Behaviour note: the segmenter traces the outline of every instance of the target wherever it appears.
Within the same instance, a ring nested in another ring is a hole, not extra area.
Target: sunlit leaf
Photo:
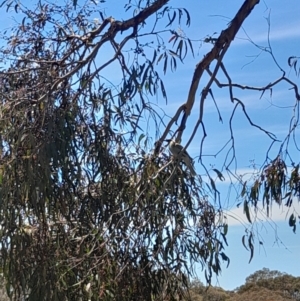
[[[145,134],[142,133],[139,137],[138,139],[138,143],[140,146],[140,142],[145,138]]]
[[[175,35],[172,35],[172,36],[169,40],[168,42],[170,43],[171,42],[179,36]]]

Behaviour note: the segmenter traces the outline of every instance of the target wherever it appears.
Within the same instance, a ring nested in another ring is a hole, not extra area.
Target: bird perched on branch
[[[169,149],[172,154],[175,158],[180,158],[185,164],[189,169],[192,175],[192,176],[196,176],[196,173],[193,164],[193,160],[189,155],[186,150],[182,150],[184,149],[183,146],[174,140],[169,139],[165,141],[168,141],[169,143]]]

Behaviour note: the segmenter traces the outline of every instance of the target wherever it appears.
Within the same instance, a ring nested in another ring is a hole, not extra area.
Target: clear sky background
[[[270,39],[274,55],[281,66],[286,71],[290,78],[299,84],[300,80],[295,75],[294,71],[289,69],[287,61],[289,56],[300,55],[300,0],[264,0],[258,5],[247,19],[225,57],[224,63],[234,82],[247,85],[260,86],[265,85],[281,76],[281,73],[268,53],[262,51],[247,40],[246,33],[258,46],[268,47],[268,32],[270,28]],[[249,263],[250,253],[242,246],[242,237],[246,229],[251,227],[244,217],[242,208],[236,208],[236,195],[228,192],[229,177],[225,174],[226,182],[218,183],[222,204],[227,211],[229,225],[227,254],[230,259],[229,268],[224,262],[222,274],[211,283],[227,289],[233,289],[243,284],[247,276],[263,267],[300,276],[300,224],[295,235],[288,225],[288,218],[290,213],[286,207],[273,207],[271,217],[266,222],[261,215],[255,226],[256,240],[253,260]],[[259,92],[240,91],[236,93],[248,108],[248,113],[254,122],[277,135],[280,140],[287,134],[294,101],[294,94],[287,85],[281,84],[273,90],[272,97],[267,91],[262,98]],[[188,0],[173,0],[169,3],[174,7],[184,6],[190,13],[192,21],[190,28],[184,30],[190,38],[197,40],[210,36],[217,37],[235,15],[243,1],[231,0],[227,1],[217,0],[204,1]],[[228,91],[214,86],[213,92],[224,122],[219,122],[216,109],[211,99],[206,100],[204,120],[208,136],[204,148],[204,162],[221,170],[226,152],[214,157],[230,137],[228,121],[234,106],[230,101]],[[234,119],[234,131],[238,163],[238,174],[244,175],[251,170],[250,166],[254,163],[259,167],[265,160],[266,152],[271,141],[266,135],[249,125],[242,112],[239,109]],[[168,95],[168,104],[158,97],[157,102],[170,117],[186,99],[195,66],[211,48],[212,44],[203,44],[199,43],[195,45],[195,58],[189,57],[183,64],[179,63],[175,74],[168,71],[166,75],[162,75]],[[106,13],[122,20],[130,16],[122,13],[125,0],[108,0]],[[182,138],[187,141],[197,120],[199,110],[197,102]],[[202,135],[200,130],[188,150],[191,156],[196,158],[199,154],[199,145]],[[1,15],[2,22],[0,26],[1,30],[15,23],[6,15]],[[112,80],[119,75],[111,70],[105,75]],[[299,163],[299,153],[291,149],[295,161]],[[199,279],[205,283],[204,275],[199,267],[198,272]],[[198,174],[204,174],[200,164],[196,164]],[[197,95],[199,96],[205,81],[201,81]],[[36,1],[22,0],[24,4],[30,5]],[[299,202],[294,202],[295,208],[300,213]],[[271,22],[269,27],[267,21],[269,16]],[[278,150],[275,144],[274,153]],[[257,240],[263,241],[261,246]],[[109,56],[110,52],[102,54]],[[224,82],[224,76],[219,79]],[[296,138],[300,142],[299,134]]]

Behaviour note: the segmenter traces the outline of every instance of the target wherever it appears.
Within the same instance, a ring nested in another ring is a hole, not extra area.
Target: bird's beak
[[[172,139],[166,139],[164,140],[168,143],[166,144],[169,145],[171,143]]]

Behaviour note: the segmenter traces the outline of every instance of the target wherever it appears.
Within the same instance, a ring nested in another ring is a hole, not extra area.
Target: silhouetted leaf
[[[290,215],[289,222],[289,226],[293,228],[293,232],[296,233],[296,217],[293,213]]]
[[[167,27],[171,25],[175,19],[176,17],[176,10],[175,12],[174,10],[173,15],[170,19],[170,15],[168,13],[169,23],[165,26]]]
[[[222,181],[226,180],[225,179],[221,172],[219,170],[215,169],[212,170],[215,171],[217,174],[218,178]]]
[[[251,223],[252,223],[250,215],[250,211],[249,208],[248,203],[245,199],[244,204],[244,213],[245,213],[247,218],[250,224]]]
[[[223,260],[226,261],[227,261],[227,269],[230,263],[230,260],[226,255],[225,253],[221,252],[220,254]]]
[[[252,261],[254,253],[254,247],[252,242],[253,238],[252,233],[251,233],[248,240],[248,244],[250,249],[250,256],[249,263]]]
[[[243,184],[243,187],[241,193],[241,197],[244,197],[246,193],[246,188],[247,182],[246,180]]]
[[[246,236],[244,234],[242,237],[242,243],[245,249],[249,251],[249,250],[245,243]]]

